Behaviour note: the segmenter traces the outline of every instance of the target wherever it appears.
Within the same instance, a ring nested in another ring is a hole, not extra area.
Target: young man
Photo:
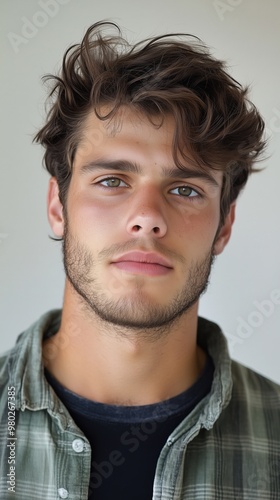
[[[72,47],[65,55],[60,75],[54,78],[51,105],[46,124],[35,137],[46,149],[45,164],[51,175],[48,198],[49,221],[55,237],[63,240],[66,281],[63,310],[48,312],[19,337],[17,344],[1,361],[1,499],[119,499],[123,500],[180,499],[278,499],[280,494],[279,461],[280,445],[279,412],[280,390],[278,386],[230,359],[225,339],[218,325],[198,317],[198,299],[206,288],[213,259],[222,252],[230,237],[236,200],[264,147],[262,118],[247,98],[246,90],[226,73],[223,64],[210,56],[206,48],[192,37],[159,37],[131,47],[117,32],[114,36],[104,33],[111,23],[97,23],[88,30],[81,44]]]

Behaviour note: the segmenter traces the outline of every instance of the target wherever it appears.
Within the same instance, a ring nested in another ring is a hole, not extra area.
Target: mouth
[[[170,272],[173,268],[172,264],[169,261],[159,254],[155,253],[147,253],[138,251],[134,251],[122,255],[113,260],[112,264],[119,269],[133,274],[141,274],[153,276],[157,276],[164,275]]]

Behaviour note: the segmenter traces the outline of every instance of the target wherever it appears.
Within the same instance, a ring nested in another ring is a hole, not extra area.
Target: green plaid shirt
[[[280,500],[280,386],[229,359],[226,341],[218,326],[199,317],[198,342],[212,357],[215,367],[214,377],[211,391],[180,424],[169,437],[159,456],[154,483],[153,500],[220,500]],[[60,311],[52,311],[44,316],[20,336],[14,348],[0,359],[0,469],[1,473],[0,496],[1,500],[52,500],[64,498],[71,500],[87,500],[91,466],[91,451],[89,443],[45,379],[42,358],[42,338],[57,332],[60,319]]]

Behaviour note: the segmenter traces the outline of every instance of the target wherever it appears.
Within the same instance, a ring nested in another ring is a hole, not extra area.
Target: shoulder
[[[243,434],[244,442],[248,442],[249,435],[253,443],[259,442],[260,447],[267,446],[263,443],[274,443],[270,445],[274,447],[276,442],[278,443],[278,452],[280,452],[280,428],[279,424],[280,418],[280,386],[276,383],[248,368],[232,360],[232,392],[229,404],[222,415],[222,422],[227,422],[228,428],[232,428],[236,430],[236,434]]]
[[[6,352],[0,355],[0,396],[6,391],[5,387],[8,385],[16,387],[17,393],[21,393],[24,388],[29,395],[30,388],[30,384],[34,386],[35,382],[38,381],[38,388],[40,384],[39,380],[41,375],[42,367],[42,342],[45,336],[51,335],[57,331],[61,318],[61,310],[55,310],[47,312],[43,315],[28,328],[19,335],[13,348]]]
[[[245,397],[254,403],[256,397],[268,403],[270,401],[272,406],[277,405],[280,412],[280,385],[249,368],[233,360],[232,362],[233,395],[241,397]]]
[[[9,376],[9,361],[11,357],[13,354],[14,349],[10,349],[10,350],[0,355],[0,394],[2,393],[3,387],[7,384]]]

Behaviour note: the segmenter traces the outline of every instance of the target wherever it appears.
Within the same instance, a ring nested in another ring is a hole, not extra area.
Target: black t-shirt
[[[153,483],[158,457],[170,434],[179,424],[210,391],[213,377],[214,368],[212,360],[208,356],[208,361],[199,379],[186,391],[168,400],[154,404],[138,406],[125,406],[109,405],[89,400],[79,396],[66,389],[46,370],[45,374],[48,381],[90,443],[92,452],[91,474],[89,488],[89,500],[152,500]]]

